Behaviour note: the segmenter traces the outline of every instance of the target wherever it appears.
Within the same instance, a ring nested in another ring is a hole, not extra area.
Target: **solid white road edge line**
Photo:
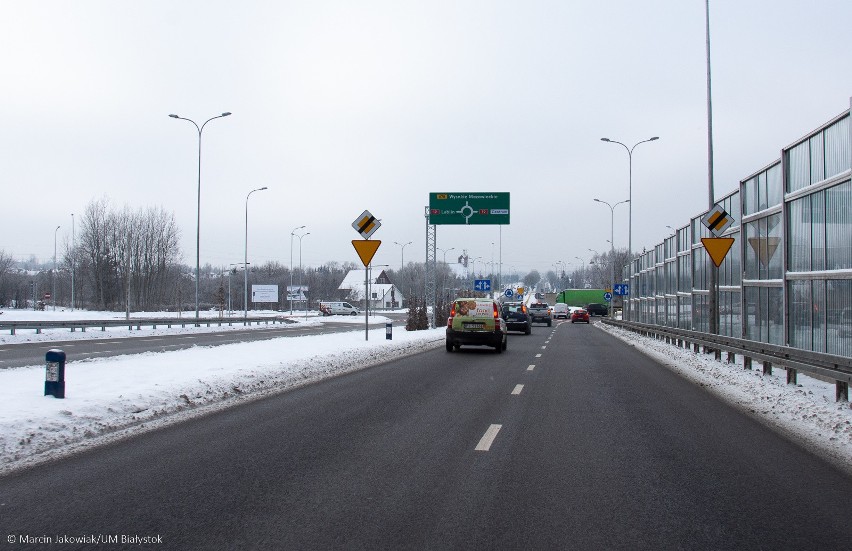
[[[480,440],[475,449],[475,451],[489,451],[492,444],[498,433],[503,426],[499,424],[492,424],[486,431],[482,438]]]

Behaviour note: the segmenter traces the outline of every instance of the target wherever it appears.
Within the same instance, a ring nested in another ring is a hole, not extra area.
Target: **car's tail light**
[[[500,315],[498,307],[496,303],[494,303],[493,306],[493,315],[494,319],[499,319],[500,317]]]

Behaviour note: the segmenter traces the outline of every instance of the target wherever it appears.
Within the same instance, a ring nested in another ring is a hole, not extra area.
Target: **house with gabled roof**
[[[363,309],[369,296],[369,309],[384,309],[407,308],[407,303],[400,290],[390,279],[384,270],[379,271],[377,275],[375,270],[370,270],[371,276],[368,281],[366,274],[367,269],[356,269],[348,272],[339,286],[339,290],[347,291],[346,301],[358,303]],[[366,289],[365,285],[369,280],[369,293]]]

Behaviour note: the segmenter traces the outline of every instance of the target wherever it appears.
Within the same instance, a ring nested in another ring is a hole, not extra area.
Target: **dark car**
[[[593,316],[597,315],[602,316],[608,316],[608,308],[606,305],[598,303],[592,303],[587,305],[586,305],[585,309],[589,312],[589,314]]]
[[[531,325],[532,321],[529,311],[523,302],[505,302],[502,306],[502,316],[505,321],[509,331],[519,331],[529,335],[531,332]]]
[[[575,309],[571,315],[571,323],[580,322],[584,322],[588,324],[590,323],[590,317],[588,311],[581,309]]]

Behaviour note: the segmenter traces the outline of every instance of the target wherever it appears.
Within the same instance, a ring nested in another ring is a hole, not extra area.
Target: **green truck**
[[[589,304],[594,303],[600,303],[608,306],[610,304],[604,299],[605,290],[601,289],[567,289],[557,294],[556,303],[564,303],[570,306],[584,307]]]

